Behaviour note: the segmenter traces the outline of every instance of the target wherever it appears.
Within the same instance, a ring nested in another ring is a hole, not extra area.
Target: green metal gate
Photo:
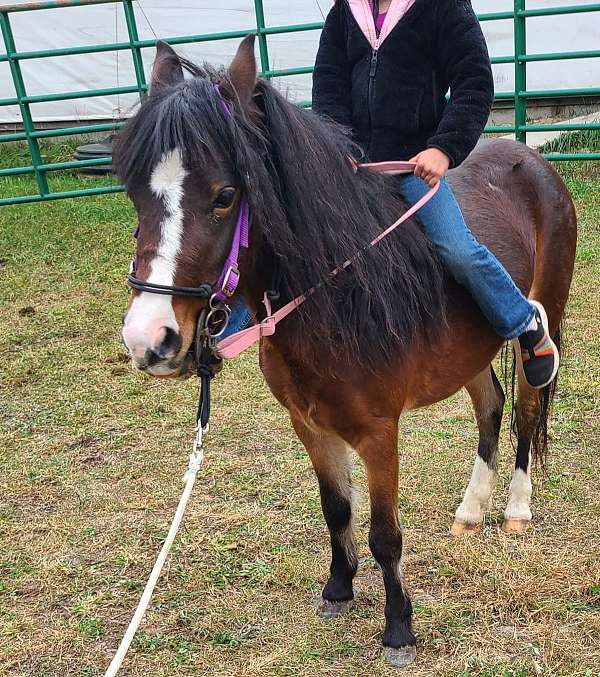
[[[34,175],[38,194],[0,198],[0,205],[14,204],[116,192],[123,190],[118,186],[107,186],[59,192],[52,191],[48,185],[47,172],[81,169],[110,163],[110,157],[66,162],[44,163],[39,146],[40,139],[114,130],[124,123],[108,123],[52,129],[37,129],[30,110],[31,104],[88,97],[137,93],[142,100],[148,90],[140,50],[155,46],[155,40],[139,40],[132,0],[47,0],[38,2],[0,5],[0,23],[6,54],[0,54],[0,62],[8,62],[17,97],[0,100],[0,106],[19,105],[24,131],[0,136],[0,142],[25,141],[29,147],[30,165],[0,169],[0,176]],[[538,17],[600,12],[600,2],[543,9],[526,9],[526,0],[514,0],[514,11],[481,14],[479,18],[482,22],[506,20],[514,20],[514,54],[492,58],[494,64],[515,63],[515,92],[499,92],[496,100],[515,99],[515,124],[487,128],[489,133],[514,133],[520,141],[526,142],[528,132],[553,131],[600,130],[600,123],[574,124],[527,124],[527,105],[530,100],[551,97],[561,99],[588,96],[600,96],[600,87],[557,90],[527,90],[527,63],[600,57],[600,50],[528,54],[526,48],[527,19]],[[10,14],[17,12],[31,12],[56,8],[118,3],[123,6],[129,41],[67,48],[22,52],[17,51],[11,27]],[[111,51],[126,50],[131,53],[137,83],[128,86],[31,96],[27,92],[20,64],[22,60]],[[306,24],[266,27],[262,0],[254,0],[256,26],[249,26],[247,30],[162,38],[173,45],[242,38],[250,32],[257,33],[262,77],[271,78],[311,73],[312,66],[275,70],[269,66],[268,36],[279,34],[321,30],[322,22]],[[600,153],[554,153],[546,156],[555,161],[582,160],[600,160]]]

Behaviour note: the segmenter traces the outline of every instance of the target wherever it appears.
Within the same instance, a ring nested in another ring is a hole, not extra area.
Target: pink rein
[[[320,285],[316,285],[292,300],[274,313],[272,312],[271,303],[265,292],[263,302],[268,316],[259,323],[225,338],[217,344],[217,349],[220,356],[225,359],[234,358],[263,337],[275,334],[277,324],[291,313],[303,303],[317,290]],[[439,183],[431,189],[396,221],[371,241],[368,247],[374,246],[391,233],[399,226],[411,217],[433,198],[439,187]],[[415,163],[400,161],[389,161],[377,163],[367,163],[359,166],[376,172],[394,175],[414,172]],[[331,271],[328,277],[334,277],[351,265],[358,254],[352,257]]]

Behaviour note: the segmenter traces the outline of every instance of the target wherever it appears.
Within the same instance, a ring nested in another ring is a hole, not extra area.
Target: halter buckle
[[[229,299],[235,292],[235,288],[231,290],[228,288],[228,284],[232,275],[235,274],[239,280],[240,273],[237,265],[233,264],[234,265],[230,265],[225,274],[221,287],[220,291]]]

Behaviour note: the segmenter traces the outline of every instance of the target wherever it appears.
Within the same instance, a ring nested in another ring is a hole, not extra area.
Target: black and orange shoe
[[[519,336],[518,340],[520,345],[523,367],[527,382],[536,389],[540,389],[550,384],[556,376],[559,366],[559,352],[549,333],[547,315],[542,305],[536,301],[530,301],[537,311],[534,317],[537,328],[528,330]]]

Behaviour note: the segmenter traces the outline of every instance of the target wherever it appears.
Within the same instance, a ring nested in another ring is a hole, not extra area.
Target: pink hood
[[[379,37],[377,37],[374,20],[369,0],[347,0],[354,17],[373,49],[377,49],[391,33],[393,29],[414,3],[416,0],[392,0],[381,31]]]

